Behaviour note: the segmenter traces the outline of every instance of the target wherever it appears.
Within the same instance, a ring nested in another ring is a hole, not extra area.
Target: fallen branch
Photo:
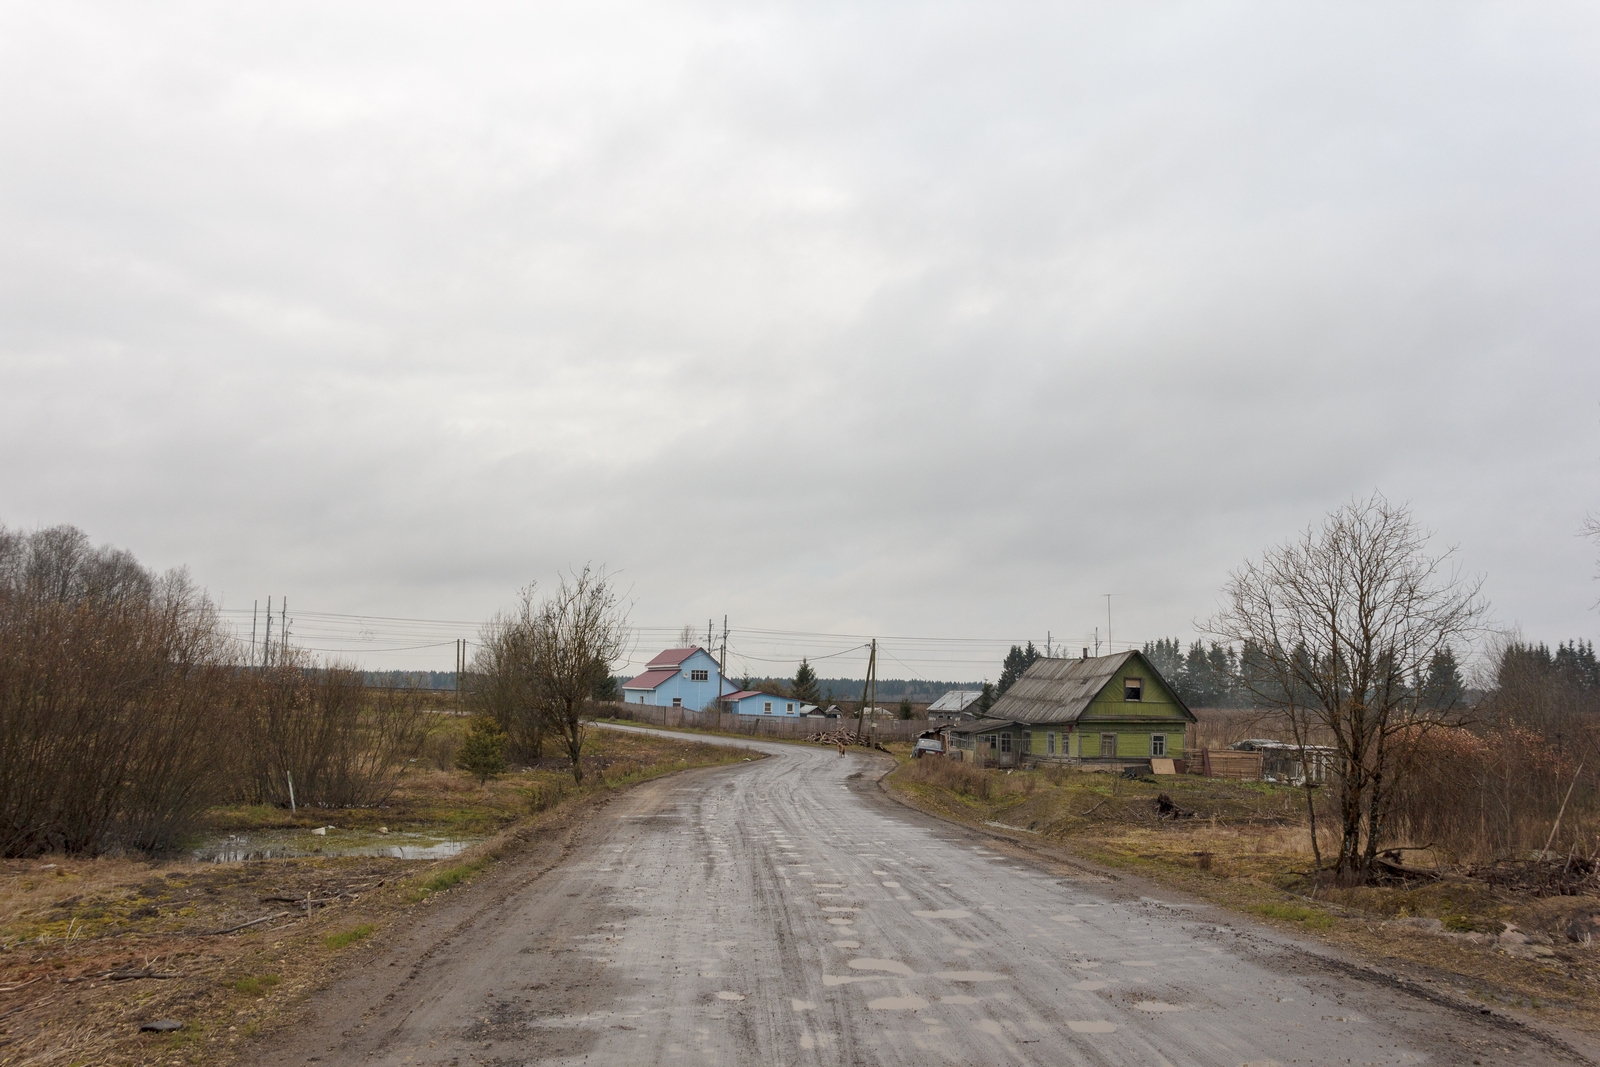
[[[1111,798],[1105,798],[1086,811],[1079,813],[1081,817],[1086,817],[1091,814],[1105,804]]]
[[[199,936],[216,936],[231,933],[257,925],[274,919],[288,916],[290,912],[279,912],[225,929],[205,933]]]
[[[158,973],[150,966],[142,969],[134,970],[124,968],[100,973],[90,977],[110,979],[112,981],[119,981],[143,979],[156,979],[165,980],[179,976],[171,973]]]

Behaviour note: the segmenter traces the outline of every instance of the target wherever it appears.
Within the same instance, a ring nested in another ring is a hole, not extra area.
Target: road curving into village
[[[984,835],[923,816],[888,799],[875,783],[888,765],[882,757],[793,745],[731,740],[770,757],[729,767],[691,771],[637,787],[611,803],[555,862],[510,861],[481,883],[450,896],[413,930],[319,998],[303,1024],[262,1050],[261,1063],[697,1065],[857,1065],[1099,1064],[1160,1065],[1582,1063],[1574,1050],[1511,1021],[1360,970],[1200,906],[1074,867],[1033,860]]]

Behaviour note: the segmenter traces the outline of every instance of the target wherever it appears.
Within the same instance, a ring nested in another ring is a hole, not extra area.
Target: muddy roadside
[[[294,1023],[330,981],[427,920],[455,888],[514,858],[518,870],[558,861],[565,843],[609,801],[634,786],[684,769],[739,761],[749,753],[683,740],[595,732],[590,778],[580,790],[547,769],[533,768],[481,785],[456,772],[421,767],[406,776],[391,803],[382,809],[280,813],[273,810],[220,811],[211,828],[215,839],[306,839],[317,821],[321,853],[201,862],[189,856],[163,859],[46,857],[0,863],[0,1065],[94,1063],[228,1064],[249,1053],[254,1041]],[[353,840],[363,847],[374,840],[445,840],[464,847],[456,855],[429,859],[340,853]],[[183,1025],[172,1031],[142,1031],[141,1026],[169,1020]]]
[[[1567,940],[1568,912],[1586,915],[1600,906],[1597,900],[1519,901],[1475,887],[1433,883],[1345,893],[1333,900],[1297,892],[1296,873],[1309,867],[1309,857],[1282,846],[1292,819],[1265,819],[1258,808],[1238,810],[1239,796],[1264,795],[1269,809],[1282,803],[1271,791],[1236,790],[1237,783],[1182,782],[1185,805],[1203,807],[1208,790],[1217,789],[1217,808],[1230,814],[1176,823],[1154,817],[1156,798],[1175,784],[1116,781],[1107,775],[1082,775],[1063,796],[1046,796],[1044,782],[1025,788],[1021,773],[1005,776],[983,797],[921,780],[901,752],[892,767],[885,758],[880,778],[861,783],[882,800],[953,825],[1061,877],[1103,882],[1098,891],[1119,895],[1187,899],[1218,920],[1258,932],[1264,953],[1306,957],[1314,965],[1360,975],[1469,1014],[1491,1015],[1542,1034],[1589,1059],[1600,1062],[1600,956],[1591,943]],[[1521,917],[1535,928],[1527,933],[1513,920],[1490,920],[1489,913]],[[1068,826],[1043,814],[1064,808],[1074,814]],[[1470,928],[1495,922],[1507,937]],[[1096,821],[1081,816],[1110,795],[1114,800],[1095,811]],[[1448,926],[1438,914],[1461,916]]]

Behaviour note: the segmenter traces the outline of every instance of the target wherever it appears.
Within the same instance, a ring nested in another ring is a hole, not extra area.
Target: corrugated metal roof
[[[972,704],[981,698],[981,691],[965,691],[955,690],[946,693],[928,707],[928,712],[958,712],[965,711]]]
[[[988,713],[990,717],[1030,723],[1064,723],[1076,721],[1098,694],[1112,681],[1131,659],[1137,657],[1146,671],[1158,679],[1160,675],[1139,652],[1131,651],[1106,656],[1074,659],[1040,658],[997,700]],[[1173,699],[1189,721],[1195,717],[1173,692]]]
[[[676,668],[661,670],[650,670],[623,684],[622,689],[641,689],[652,690],[679,673]]]

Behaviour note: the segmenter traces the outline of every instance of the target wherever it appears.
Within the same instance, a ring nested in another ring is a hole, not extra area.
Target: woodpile
[[[804,741],[835,746],[842,745],[852,746],[858,745],[883,751],[888,751],[882,745],[871,740],[869,734],[864,734],[859,739],[853,730],[836,730],[829,732],[820,732],[807,736]]]

